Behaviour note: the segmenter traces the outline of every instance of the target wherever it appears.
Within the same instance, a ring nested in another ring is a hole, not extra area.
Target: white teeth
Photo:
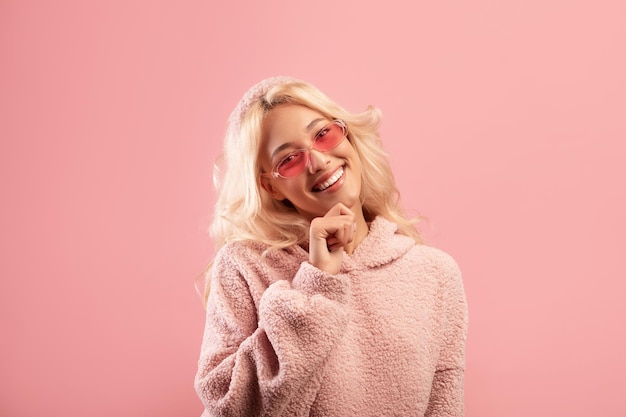
[[[340,168],[337,172],[326,181],[318,187],[320,191],[322,191],[326,189],[335,183],[340,179],[344,172],[343,168]]]

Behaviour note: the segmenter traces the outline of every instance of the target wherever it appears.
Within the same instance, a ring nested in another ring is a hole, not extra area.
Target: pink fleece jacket
[[[396,225],[378,216],[371,225],[369,234],[351,255],[345,254],[341,270],[337,275],[327,274],[308,263],[308,253],[299,246],[271,252],[263,259],[261,255],[266,246],[253,242],[235,242],[227,244],[219,251],[214,264],[205,330],[195,387],[205,407],[204,416],[460,416],[464,413],[463,393],[465,344],[467,329],[467,305],[460,273],[455,261],[442,251],[423,245],[416,245],[413,239],[397,233]]]

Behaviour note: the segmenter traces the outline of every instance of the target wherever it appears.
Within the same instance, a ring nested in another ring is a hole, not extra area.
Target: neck
[[[368,235],[369,229],[368,225],[364,217],[362,209],[355,212],[355,222],[357,227],[355,237],[348,245],[344,246],[344,250],[349,254],[352,254],[356,248],[364,238]]]

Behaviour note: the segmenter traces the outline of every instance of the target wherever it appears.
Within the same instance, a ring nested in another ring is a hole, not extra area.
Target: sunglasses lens
[[[286,178],[296,176],[305,169],[307,164],[307,160],[306,151],[300,150],[290,154],[284,159],[280,162],[276,168],[276,172],[281,176]]]
[[[327,151],[333,148],[339,144],[344,136],[344,131],[342,127],[337,123],[332,123],[319,132],[315,139],[314,148],[320,151]]]

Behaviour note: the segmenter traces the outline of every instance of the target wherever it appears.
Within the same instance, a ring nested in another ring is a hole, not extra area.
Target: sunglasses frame
[[[310,163],[310,151],[314,149],[324,153],[330,151],[338,146],[348,137],[348,130],[346,122],[340,119],[333,119],[330,123],[326,124],[316,135],[312,144],[307,148],[301,148],[294,150],[287,155],[274,165],[271,173],[262,173],[261,176],[263,177],[279,179],[290,179],[299,175],[309,167]],[[304,152],[307,158],[304,168],[296,174],[292,176],[286,177],[279,174],[277,169],[283,162],[287,158],[291,155],[298,152]],[[320,132],[334,124],[338,125],[342,129],[343,133],[340,140],[332,147],[326,150],[322,150],[315,148],[316,140]]]

